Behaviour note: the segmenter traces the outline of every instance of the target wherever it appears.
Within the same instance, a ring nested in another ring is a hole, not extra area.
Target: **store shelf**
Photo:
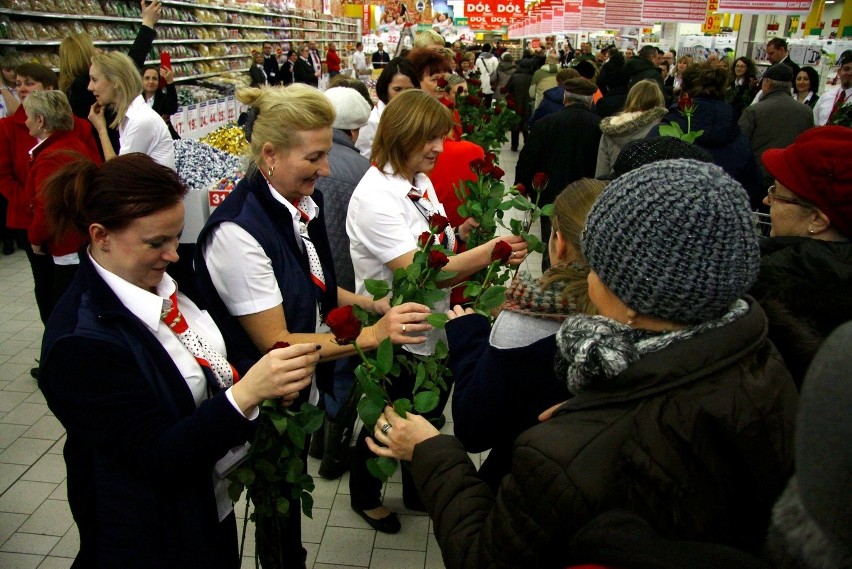
[[[246,72],[250,69],[247,67],[245,68],[231,69],[223,71],[215,72],[204,74],[195,75],[180,77],[175,77],[174,81],[177,82],[202,79],[221,75],[225,73],[235,73]]]
[[[207,61],[217,61],[227,59],[238,59],[242,58],[246,59],[251,55],[247,53],[228,55],[216,56],[205,56],[181,58],[172,58],[171,62],[175,64],[180,63],[198,62]],[[145,65],[159,65],[160,61],[159,59],[145,61]]]

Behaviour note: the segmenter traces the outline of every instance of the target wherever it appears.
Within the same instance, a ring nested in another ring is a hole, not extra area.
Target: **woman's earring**
[[[268,173],[267,176],[271,178],[274,172],[274,166],[270,165],[268,169]]]
[[[632,328],[635,323],[634,317],[635,318],[636,317],[636,313],[631,310],[626,313],[627,319],[625,324]]]

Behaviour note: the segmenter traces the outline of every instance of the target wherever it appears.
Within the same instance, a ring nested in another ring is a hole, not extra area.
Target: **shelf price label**
[[[217,123],[224,124],[226,121],[228,102],[224,99],[219,99],[217,102]]]
[[[201,102],[198,106],[198,119],[199,129],[204,129],[209,125],[208,119],[209,119],[207,111],[208,103],[206,102]]]
[[[208,195],[209,207],[211,212],[223,202],[228,196],[232,190],[208,189]]]
[[[188,106],[186,111],[187,117],[186,121],[188,134],[191,134],[197,131],[201,128],[199,117],[199,110],[197,104],[193,104]]]
[[[187,111],[185,107],[180,107],[177,112],[171,115],[170,119],[174,129],[182,138],[186,134],[188,129],[187,122]]]
[[[228,123],[237,121],[237,109],[235,97],[230,96],[225,99],[226,113],[226,119]]]
[[[218,100],[214,100],[212,101],[208,101],[207,110],[208,125],[218,125]]]

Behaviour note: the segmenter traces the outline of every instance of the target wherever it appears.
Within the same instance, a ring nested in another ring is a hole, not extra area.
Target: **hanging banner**
[[[604,23],[607,28],[630,26],[641,26],[642,22],[642,0],[607,0],[604,11]]]
[[[524,13],[524,0],[466,0],[464,3],[464,16],[469,18],[472,16],[484,16],[488,15],[495,16],[504,16],[509,19],[516,14],[521,15]]]
[[[581,12],[582,0],[565,0],[563,6],[564,10],[563,21],[563,31],[577,31],[581,29]]]
[[[580,16],[580,28],[584,30],[600,30],[605,28],[605,0],[582,0],[582,4]]]
[[[541,20],[540,33],[546,34],[550,34],[554,31],[553,24],[553,10],[551,6],[546,1],[542,4],[541,13]]]
[[[706,0],[644,0],[642,7],[642,21],[653,22],[703,23],[706,21],[708,4]]]
[[[553,12],[553,16],[552,31],[557,34],[565,32],[564,21],[564,4],[560,1],[552,7]]]
[[[745,14],[749,13],[782,14],[807,14],[811,11],[812,0],[794,0],[790,1],[776,0],[719,0],[719,12],[724,13],[730,13]]]

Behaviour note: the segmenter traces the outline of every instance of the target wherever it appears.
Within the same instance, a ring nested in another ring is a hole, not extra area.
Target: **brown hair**
[[[379,169],[383,171],[387,165],[397,175],[404,170],[408,158],[428,141],[448,134],[452,128],[453,120],[449,110],[430,94],[418,89],[410,89],[401,93],[389,102],[382,115],[373,143],[371,156]]]
[[[724,99],[729,78],[729,73],[726,67],[714,65],[708,62],[689,65],[683,73],[682,80],[682,90],[693,97],[701,97],[713,99]]]
[[[182,201],[188,191],[175,171],[159,164],[143,153],[131,153],[116,157],[100,166],[85,158],[70,163],[58,171],[48,179],[43,187],[47,225],[52,228],[53,235],[60,238],[76,231],[88,237],[89,227],[94,223],[98,223],[111,230],[121,230],[134,220],[174,206]]]
[[[423,48],[415,48],[408,53],[407,58],[414,66],[419,79],[426,75],[431,75],[437,73],[447,73],[452,72],[452,66],[448,58],[441,53],[431,49]]]
[[[570,184],[555,198],[553,213],[551,219],[553,231],[559,232],[576,254],[575,262],[559,265],[555,264],[542,275],[541,282],[542,290],[546,290],[557,283],[566,283],[562,293],[562,300],[576,307],[577,312],[587,314],[596,314],[596,310],[588,297],[588,279],[589,269],[586,259],[582,256],[581,238],[587,215],[595,202],[606,186],[607,182],[599,180],[583,178]]]
[[[665,107],[665,101],[663,93],[656,81],[649,79],[643,79],[635,84],[630,89],[625,104],[623,112],[647,111],[657,107]]]

